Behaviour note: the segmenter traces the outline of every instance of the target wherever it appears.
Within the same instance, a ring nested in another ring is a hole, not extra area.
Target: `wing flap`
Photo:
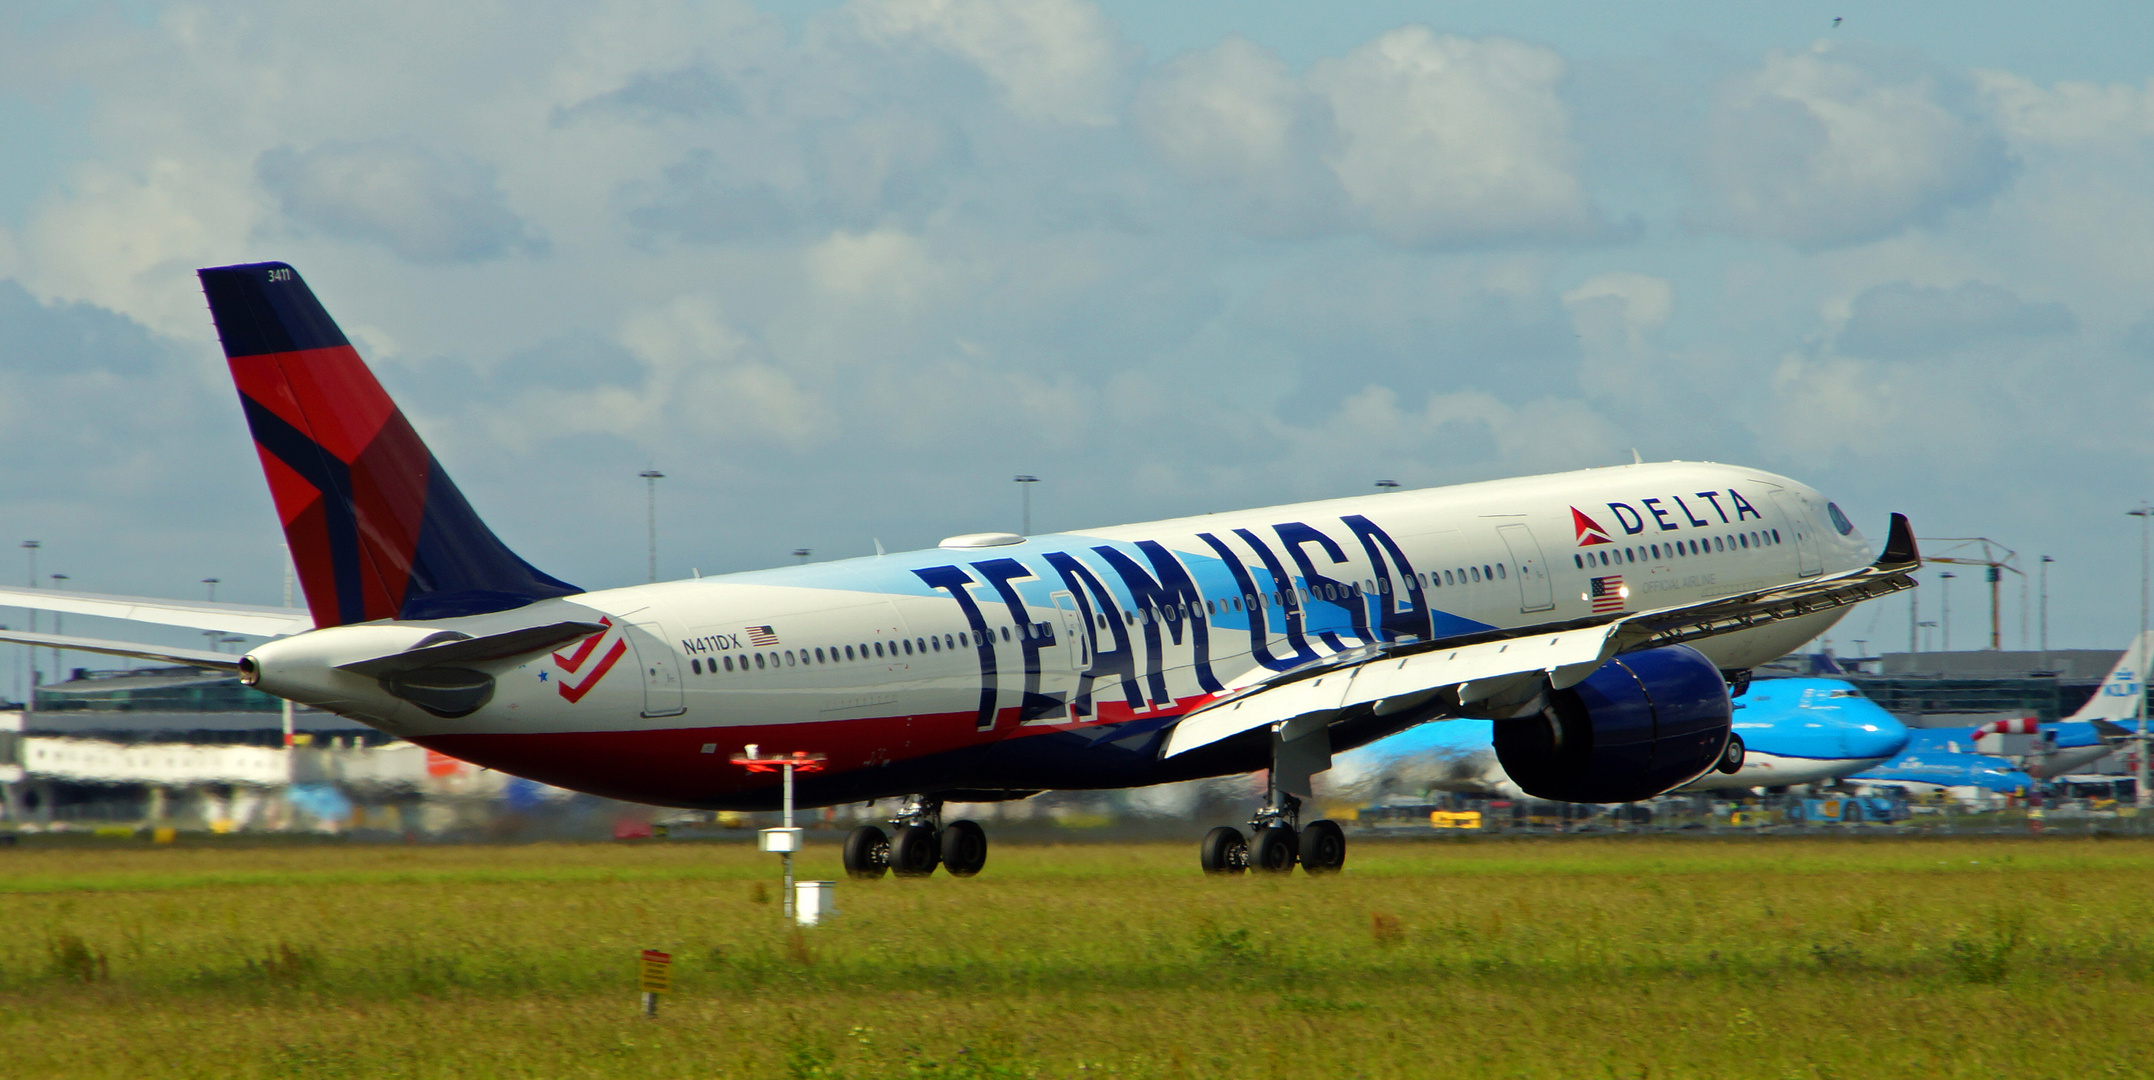
[[[0,630],[0,642],[158,661],[173,664],[237,672],[239,658],[235,655],[181,647],[173,647],[7,630]]]
[[[1263,725],[1402,698],[1528,672],[1555,670],[1582,664],[1596,666],[1605,656],[1614,623],[1538,634],[1531,637],[1491,640],[1403,654],[1395,652],[1348,666],[1333,667],[1299,677],[1291,672],[1278,683],[1256,686],[1193,710],[1170,734],[1162,756],[1171,757]]]
[[[0,606],[60,612],[273,638],[314,629],[312,617],[304,610],[246,605],[179,601],[138,597],[0,586]]]

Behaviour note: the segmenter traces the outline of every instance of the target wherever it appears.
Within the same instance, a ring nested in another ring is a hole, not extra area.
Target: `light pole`
[[[655,485],[657,479],[663,478],[664,474],[653,467],[637,474],[647,480],[648,575],[648,581],[655,584],[657,575],[656,560]]]
[[[2046,671],[2050,669],[2047,610],[2047,590],[2046,581],[2047,567],[2056,560],[2044,554],[2039,560],[2040,600],[2040,647],[2042,655],[2042,669]]]
[[[1950,601],[1949,582],[1957,576],[1948,570],[1939,574],[1943,585],[1941,592],[1942,613],[1940,617],[1942,642],[1942,651],[1950,653]]]
[[[56,646],[52,651],[53,668],[56,682],[60,681],[60,675],[66,669],[62,661],[61,650]],[[55,591],[65,590],[65,582],[69,580],[69,575],[58,573],[49,574]],[[64,635],[63,614],[56,611],[53,616],[54,632],[55,637]]]
[[[214,603],[216,586],[222,580],[213,576],[199,580],[205,586],[208,601]],[[219,631],[209,630],[202,631],[211,652],[221,652],[218,642]]]
[[[2135,773],[2135,806],[2139,808],[2154,806],[2154,791],[2149,790],[2147,691],[2145,684],[2145,673],[2143,668],[2134,674],[2138,677],[2140,693],[2137,710],[2138,728],[2138,755]],[[2149,522],[2154,519],[2154,506],[2142,500],[2141,506],[2127,513],[2140,519],[2142,527],[2142,580],[2140,614],[2140,636],[2135,645],[2145,640],[2149,619]]]
[[[34,696],[38,675],[35,665],[35,647],[25,645],[24,650],[26,680],[23,705],[25,713],[34,710]],[[36,568],[36,556],[42,542],[35,540],[25,540],[20,545],[26,552],[29,567],[28,576],[29,587],[34,590],[38,587]],[[29,632],[35,634],[37,630],[36,609],[29,609]]]
[[[1938,623],[1934,621],[1921,621],[1918,626],[1927,629],[1933,629],[1937,627]],[[1927,644],[1927,638],[1924,643]]]
[[[1019,484],[1023,493],[1023,506],[1022,529],[1020,535],[1027,536],[1031,535],[1030,506],[1030,486],[1039,482],[1039,478],[1029,474],[1020,474],[1013,477],[1013,482]]]

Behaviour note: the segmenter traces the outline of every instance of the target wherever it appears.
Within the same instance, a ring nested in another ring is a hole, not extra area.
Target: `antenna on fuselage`
[[[1642,458],[1637,448],[1633,447],[1632,449],[1633,461],[1634,464],[1642,464]]]
[[[886,554],[883,546],[879,538],[874,538],[875,554],[879,557]]]

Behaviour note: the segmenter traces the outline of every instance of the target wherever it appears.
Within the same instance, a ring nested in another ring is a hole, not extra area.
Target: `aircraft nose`
[[[1850,758],[1889,758],[1901,753],[1909,738],[1909,731],[1902,723],[1879,710],[1880,715],[1862,718],[1847,725],[1843,730],[1841,739],[1846,756]]]

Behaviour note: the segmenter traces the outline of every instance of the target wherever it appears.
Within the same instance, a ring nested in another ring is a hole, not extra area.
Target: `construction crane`
[[[2000,585],[2003,572],[2008,571],[2020,577],[2022,584],[2022,614],[2024,618],[2024,596],[2026,576],[2018,566],[2018,559],[2015,551],[1987,538],[1924,538],[1919,540],[1924,562],[1985,567],[1990,594],[1991,618],[1990,650],[2001,650],[2001,626]]]

